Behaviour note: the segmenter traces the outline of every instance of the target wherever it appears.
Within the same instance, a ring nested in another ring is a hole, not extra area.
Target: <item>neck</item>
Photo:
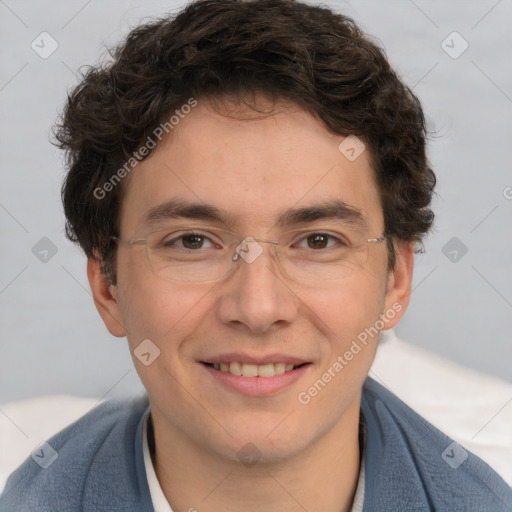
[[[269,463],[259,463],[249,467],[225,458],[200,446],[181,432],[169,431],[155,414],[154,420],[155,450],[153,460],[156,473],[164,494],[174,512],[236,512],[244,509],[253,512],[267,512],[271,503],[271,509],[285,512],[303,512],[307,510],[321,510],[325,512],[343,512],[350,511],[357,486],[360,464],[359,435],[359,400],[354,405],[333,428],[300,453],[286,460]]]

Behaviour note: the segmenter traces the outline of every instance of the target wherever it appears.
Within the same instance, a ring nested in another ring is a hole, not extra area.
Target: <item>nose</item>
[[[291,324],[298,316],[300,301],[284,280],[275,261],[270,255],[275,251],[271,241],[265,241],[248,238],[239,247],[234,257],[235,271],[220,285],[220,295],[217,306],[217,315],[223,324],[240,329],[246,329],[255,334],[263,334],[278,325],[282,327]]]

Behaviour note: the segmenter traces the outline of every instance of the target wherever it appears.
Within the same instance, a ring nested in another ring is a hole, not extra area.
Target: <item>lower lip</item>
[[[230,373],[218,370],[204,364],[200,363],[207,372],[219,383],[225,387],[247,396],[262,397],[271,396],[290,386],[299,380],[308,370],[311,365],[307,364],[283,374],[270,377],[247,377],[237,376]]]

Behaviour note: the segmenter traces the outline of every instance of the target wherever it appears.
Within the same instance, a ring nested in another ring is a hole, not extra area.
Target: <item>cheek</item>
[[[173,339],[180,339],[191,323],[197,322],[200,314],[201,305],[205,303],[212,287],[194,287],[189,285],[185,290],[176,283],[159,278],[150,271],[142,260],[144,254],[134,253],[118,260],[118,299],[119,305],[127,331],[127,337],[132,349],[144,339],[149,339],[159,346]]]
[[[201,306],[205,300],[205,292],[196,292],[189,290],[185,293],[180,292],[180,289],[166,283],[155,282],[153,287],[150,283],[145,283],[145,286],[139,286],[124,294],[120,304],[125,323],[128,327],[128,338],[130,342],[140,339],[148,338],[157,343],[167,343],[183,338],[193,325],[198,323],[202,317]]]
[[[373,274],[368,271],[363,271],[351,279],[341,282],[338,287],[326,288],[320,295],[317,290],[311,290],[310,294],[302,293],[301,298],[311,312],[311,317],[317,328],[324,336],[324,342],[320,345],[321,361],[320,374],[328,370],[337,361],[342,358],[343,371],[338,364],[336,375],[344,375],[338,381],[363,380],[374,357],[377,345],[378,333],[375,326],[380,317],[384,306],[385,292],[385,280],[377,274]]]
[[[125,323],[128,327],[127,338],[135,368],[144,386],[152,398],[169,404],[172,400],[179,402],[188,403],[191,399],[178,383],[187,383],[194,396],[199,396],[200,384],[195,385],[188,376],[187,371],[192,360],[190,345],[187,341],[204,319],[209,292],[189,289],[185,293],[171,283],[157,279],[147,278],[143,283],[134,279],[123,291],[120,304]],[[138,355],[148,353],[156,358],[147,365]]]
[[[320,290],[315,288],[295,292],[314,314],[322,326],[323,323],[325,334],[329,337],[352,333],[356,330],[367,327],[369,322],[374,323],[382,312],[386,289],[386,280],[383,274],[363,269],[356,275],[339,283],[339,285],[326,287]]]

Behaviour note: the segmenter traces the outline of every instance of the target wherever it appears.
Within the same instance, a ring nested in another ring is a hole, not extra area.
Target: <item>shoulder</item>
[[[501,511],[512,510],[512,489],[487,464],[455,442],[417,414],[397,397],[372,379],[368,377],[363,387],[361,410],[366,426],[365,473],[365,511],[376,510],[383,512],[390,510],[394,512],[415,510],[462,511]]]
[[[15,510],[19,512],[27,511],[42,512],[90,510],[132,510],[135,504],[145,500],[147,483],[138,452],[142,450],[142,438],[136,443],[143,416],[148,407],[148,400],[146,395],[138,398],[101,404],[77,421],[45,442],[10,476],[0,500],[0,512]],[[146,510],[138,506],[137,510]]]

